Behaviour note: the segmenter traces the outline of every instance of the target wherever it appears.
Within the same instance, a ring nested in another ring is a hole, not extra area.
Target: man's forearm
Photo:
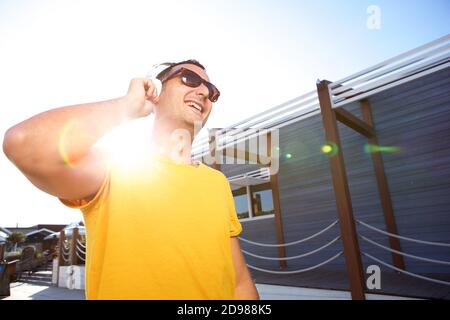
[[[124,97],[107,101],[69,106],[50,110],[36,115],[12,127],[6,132],[3,145],[6,155],[13,161],[24,166],[45,163],[46,165],[57,164],[61,162],[61,148],[64,148],[64,153],[67,158],[75,161],[83,157],[98,140],[107,132],[125,120],[127,99]]]

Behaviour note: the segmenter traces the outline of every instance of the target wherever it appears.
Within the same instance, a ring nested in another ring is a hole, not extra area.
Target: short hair
[[[194,59],[189,59],[183,61],[174,63],[172,62],[161,63],[160,65],[167,65],[168,67],[159,73],[156,77],[156,78],[160,80],[174,67],[178,65],[185,64],[192,64],[197,66],[204,70],[206,70],[204,66],[198,61]]]

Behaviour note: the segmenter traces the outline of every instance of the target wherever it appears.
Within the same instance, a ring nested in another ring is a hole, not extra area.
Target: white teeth
[[[199,111],[201,112],[202,110],[201,106],[198,105],[198,104],[191,102],[189,102],[188,105],[195,108]]]

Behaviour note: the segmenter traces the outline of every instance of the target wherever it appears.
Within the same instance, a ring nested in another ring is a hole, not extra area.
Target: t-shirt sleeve
[[[235,237],[239,235],[242,231],[242,226],[238,219],[235,207],[234,199],[228,180],[227,181],[225,177],[226,188],[227,200],[227,205],[229,213],[230,219],[230,237]]]
[[[80,209],[84,214],[88,213],[105,201],[108,196],[109,191],[110,187],[111,173],[111,166],[108,160],[106,162],[107,165],[106,174],[100,188],[95,195],[89,202],[84,199],[73,199],[69,200],[69,199],[58,198],[63,204],[71,208]]]

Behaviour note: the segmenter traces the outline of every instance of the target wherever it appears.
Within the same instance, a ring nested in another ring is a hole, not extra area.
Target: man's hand
[[[125,98],[127,104],[127,108],[126,112],[128,117],[132,118],[136,118],[145,117],[151,114],[154,106],[158,101],[157,91],[156,87],[152,81],[146,78],[135,78],[131,80],[129,87],[128,92]]]

